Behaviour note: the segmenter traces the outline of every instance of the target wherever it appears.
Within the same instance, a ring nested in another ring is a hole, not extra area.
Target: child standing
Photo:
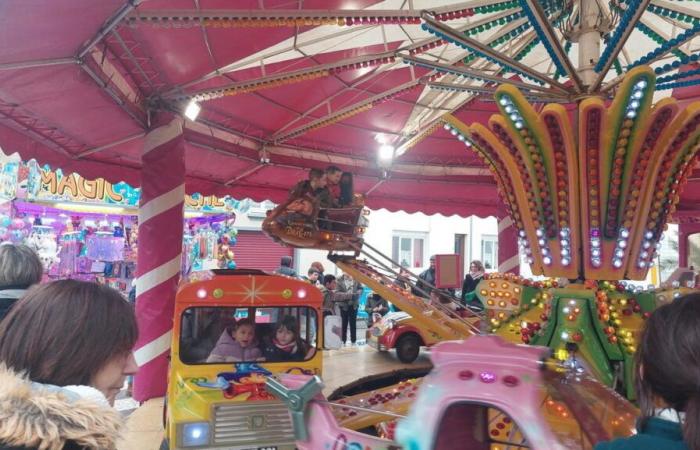
[[[297,321],[293,316],[285,316],[275,327],[273,339],[265,345],[263,353],[266,360],[270,362],[297,361],[303,361],[309,357],[313,356],[314,348],[307,345],[300,336]]]
[[[641,416],[638,421],[638,435],[596,445],[595,450],[643,450],[647,449],[664,450],[700,450],[700,294],[694,293],[680,298],[657,309],[647,321],[636,355],[636,389],[640,404]]]
[[[255,325],[253,321],[246,318],[238,321],[232,333],[225,329],[220,337],[206,362],[212,363],[223,362],[255,361],[260,359],[262,354],[255,339]]]

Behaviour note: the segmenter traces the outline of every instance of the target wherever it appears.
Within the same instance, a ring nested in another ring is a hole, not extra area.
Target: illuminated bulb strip
[[[420,80],[416,80],[407,86],[393,89],[387,93],[378,95],[366,100],[355,106],[344,111],[333,114],[324,118],[315,120],[308,124],[291,131],[288,133],[274,137],[274,141],[277,143],[299,136],[309,131],[333,124],[373,108],[375,106],[405,94],[410,91],[420,86]]]
[[[642,268],[651,266],[652,262],[657,256],[657,251],[663,236],[664,225],[670,216],[675,212],[676,206],[680,199],[680,192],[683,186],[687,181],[694,168],[693,162],[697,153],[700,142],[700,136],[695,138],[695,142],[689,146],[687,151],[683,158],[683,162],[677,167],[675,171],[669,174],[670,185],[660,193],[665,193],[665,196],[656,200],[652,207],[657,207],[657,210],[649,214],[652,219],[647,225],[647,229],[637,260],[637,267]],[[700,120],[700,116],[697,116],[689,125]],[[654,218],[657,222],[652,222]],[[653,227],[649,225],[653,223]]]
[[[192,96],[186,98],[192,99],[196,101],[204,101],[219,98],[226,96],[230,96],[258,91],[315,79],[328,76],[331,72],[327,70],[318,71],[291,77],[273,80],[243,84],[206,93]]]
[[[166,28],[186,28],[202,26],[216,28],[256,28],[279,27],[307,27],[327,25],[336,26],[399,25],[414,25],[422,23],[419,15],[412,11],[380,10],[363,11],[360,15],[357,10],[348,9],[346,10],[306,10],[284,11],[267,10],[263,12],[234,12],[228,13],[218,10],[216,15],[211,11],[202,11],[196,14],[188,13],[181,15],[164,15],[148,11],[140,11],[123,19],[126,24],[132,26],[142,24]],[[504,1],[498,3],[470,8],[463,8],[451,11],[438,12],[435,16],[437,20],[446,21],[471,17],[477,14],[497,12],[517,8],[517,1]]]
[[[415,48],[410,49],[409,52],[410,55],[417,55],[441,46],[442,46],[448,43],[441,39],[437,39],[433,41]]]
[[[528,202],[528,212],[530,217],[534,219],[539,219],[540,222],[544,222],[544,219],[536,205],[537,201],[534,191],[531,177],[528,169],[525,164],[523,157],[506,131],[499,123],[493,123],[492,126],[493,131],[496,136],[506,148],[516,162],[525,190],[525,194]],[[517,216],[516,225],[519,229],[524,229],[521,218]]]
[[[492,146],[488,142],[488,141],[475,132],[472,138],[474,146],[478,151],[478,154],[494,175],[499,187],[499,192],[505,204],[508,213],[513,220],[518,228],[523,228],[521,218],[516,206],[516,199],[512,182],[509,177],[503,177],[503,174],[507,173],[504,165],[500,157]],[[470,146],[468,140],[464,142]]]
[[[561,264],[564,266],[568,266],[571,264],[572,256],[571,237],[571,233],[570,228],[566,227],[560,230],[560,248]]]
[[[431,135],[440,127],[441,123],[438,121],[413,137],[398,148],[397,149],[397,154],[400,155],[404,153],[408,150],[416,145],[426,138]],[[464,143],[470,146],[470,145],[468,141]]]
[[[261,90],[315,79],[352,70],[356,70],[380,65],[393,63],[395,60],[395,56],[391,55],[386,56],[346,63],[327,64],[322,67],[317,69],[311,68],[309,69],[271,76],[263,79],[256,79],[248,81],[242,81],[218,88],[205,90],[187,95],[173,97],[179,100],[188,100],[203,101],[245,93],[253,92]]]
[[[515,206],[516,202],[513,185],[509,178],[503,178],[502,174],[506,173],[505,166],[497,153],[488,143],[485,139],[476,133],[471,137],[463,135],[457,128],[452,127],[449,123],[444,123],[444,129],[455,136],[469,148],[475,150],[494,175],[494,177],[499,187],[499,191],[506,207],[508,213],[519,229],[523,229],[522,222]]]
[[[568,231],[565,232],[567,241],[570,233],[568,192],[569,182],[568,163],[564,143],[564,137],[556,116],[547,112],[544,116],[544,122],[548,132],[552,146],[554,158],[553,162],[554,166],[553,170],[555,175],[555,186],[557,197],[557,203],[556,208],[558,225],[561,237],[563,229]],[[570,264],[571,258],[571,249],[569,245],[566,245],[567,248],[562,248],[562,262],[566,261]]]
[[[587,169],[584,173],[587,178],[588,191],[589,237],[589,261],[593,267],[599,268],[602,264],[602,251],[600,227],[601,214],[600,201],[599,164],[600,148],[601,144],[600,137],[600,131],[602,124],[602,112],[598,107],[587,111],[585,129],[587,134],[585,139],[586,151],[586,159]]]
[[[408,12],[403,15],[393,15],[387,10],[385,15],[345,16],[341,14],[325,15],[318,13],[311,13],[300,11],[299,16],[257,17],[227,16],[208,16],[204,14],[197,16],[159,16],[145,13],[125,19],[127,25],[134,26],[140,24],[163,28],[188,28],[202,26],[212,28],[256,28],[289,27],[338,26],[396,25],[416,25],[421,23],[421,18]],[[378,15],[383,13],[377,10]]]
[[[614,238],[619,225],[619,211],[622,206],[621,204],[622,174],[625,173],[625,163],[627,159],[627,155],[631,147],[633,139],[633,130],[638,119],[638,112],[647,93],[645,91],[649,85],[647,79],[641,79],[635,83],[627,100],[624,115],[617,138],[610,175],[610,189],[608,193],[608,197],[606,219],[604,231],[607,238]]]
[[[303,134],[309,131],[328,126],[358,114],[372,109],[374,105],[370,102],[369,104],[363,105],[345,112],[311,124],[296,130],[293,132],[279,138],[280,141],[293,138]]]
[[[648,131],[636,161],[632,167],[633,177],[629,185],[625,198],[625,207],[622,226],[628,229],[632,229],[634,223],[633,220],[637,214],[639,209],[639,204],[644,182],[649,178],[647,171],[652,155],[652,151],[656,146],[661,133],[665,130],[673,117],[673,107],[666,107],[653,117],[653,125]]]
[[[556,238],[557,234],[556,226],[555,222],[552,218],[553,208],[547,182],[548,178],[546,173],[544,164],[537,161],[542,159],[542,151],[533,139],[532,143],[527,145],[526,149],[530,154],[537,180],[544,180],[545,186],[540,186],[540,206],[542,218],[536,226],[545,232],[544,238],[549,239]],[[508,95],[501,95],[498,101],[501,106],[504,113],[503,116],[517,129],[519,134],[525,138],[533,135],[529,129],[517,106]]]
[[[525,256],[526,262],[531,265],[535,262],[532,256],[532,251],[530,247],[527,238],[526,233],[522,228],[518,232],[518,243],[520,250]]]
[[[531,80],[538,84],[544,85],[543,81],[521,70],[485,54],[477,48],[473,48],[465,43],[446,34],[439,30],[435,29],[428,23],[423,23],[420,28],[452,44],[465,50],[470,51],[479,56],[509,71]]]
[[[629,238],[630,233],[628,229],[621,227],[618,233],[616,245],[612,257],[612,265],[615,269],[619,269],[623,267],[624,259]]]
[[[661,164],[659,173],[656,176],[656,183],[653,191],[652,208],[650,211],[646,229],[655,231],[655,235],[658,236],[666,216],[662,208],[665,202],[669,200],[669,192],[674,182],[678,182],[678,180],[670,177],[677,174],[672,173],[674,166],[674,162],[682,149],[686,143],[688,137],[695,133],[700,123],[700,114],[696,114],[691,120],[687,121],[685,125],[681,130],[674,138],[665,153]]]

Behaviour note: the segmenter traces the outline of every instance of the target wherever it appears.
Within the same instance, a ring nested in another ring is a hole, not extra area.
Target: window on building
[[[460,256],[460,260],[461,260],[463,264],[467,264],[468,258],[466,251],[467,235],[465,234],[454,234],[454,253]]]
[[[425,244],[426,238],[425,234],[417,233],[405,233],[395,232],[392,239],[392,260],[396,262],[401,266],[411,268],[423,267],[427,264],[424,260],[425,256]]]
[[[700,268],[700,233],[695,233],[688,236],[688,265],[696,269]]]
[[[481,260],[485,268],[493,270],[497,269],[498,261],[497,257],[498,253],[498,247],[497,236],[491,235],[482,235],[481,246]]]

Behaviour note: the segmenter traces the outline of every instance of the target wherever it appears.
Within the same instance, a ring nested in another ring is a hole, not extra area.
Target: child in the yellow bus
[[[253,321],[246,318],[238,321],[235,326],[232,332],[228,330],[224,330],[214,348],[211,352],[206,362],[213,363],[228,362],[256,361],[261,360],[262,353],[257,344],[255,333],[255,325]]]
[[[266,344],[263,351],[264,356],[267,361],[281,362],[288,361],[303,361],[312,357],[315,353],[316,349],[305,342],[300,336],[298,323],[296,318],[292,316],[286,316],[275,325],[273,338]]]

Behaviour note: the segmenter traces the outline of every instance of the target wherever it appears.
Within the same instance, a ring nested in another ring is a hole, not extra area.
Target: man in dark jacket
[[[317,197],[320,193],[327,193],[326,184],[327,184],[326,175],[322,170],[313,168],[309,172],[308,179],[300,181],[290,190],[290,199],[300,197],[307,195],[313,198]]]
[[[280,267],[274,271],[275,273],[292,277],[298,278],[296,271],[291,267],[293,260],[291,256],[282,256],[280,263]]]
[[[412,289],[412,293],[417,296],[428,298],[433,288],[428,285],[435,286],[436,279],[435,262],[435,257],[434,255],[430,257],[430,265],[428,269],[421,273],[418,277],[419,279],[416,284],[416,287]],[[420,290],[424,291],[425,293],[421,292]]]
[[[322,309],[323,309],[323,316],[332,315],[337,315],[340,311],[339,304],[351,301],[356,293],[354,292],[341,292],[337,291],[337,281],[335,276],[329,274],[324,276],[323,286],[319,287],[324,297]]]

